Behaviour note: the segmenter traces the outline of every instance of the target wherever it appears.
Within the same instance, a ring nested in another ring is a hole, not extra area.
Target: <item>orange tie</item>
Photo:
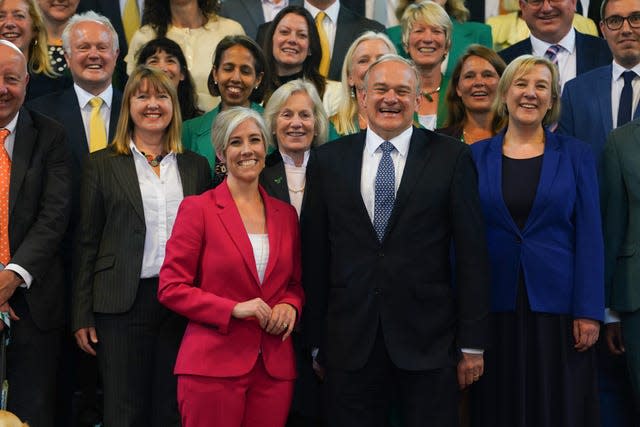
[[[0,150],[0,262],[6,266],[9,262],[10,258],[10,254],[9,237],[8,233],[9,229],[9,194],[10,182],[11,160],[4,146],[6,139],[11,132],[4,128],[0,130],[0,144],[2,147]]]

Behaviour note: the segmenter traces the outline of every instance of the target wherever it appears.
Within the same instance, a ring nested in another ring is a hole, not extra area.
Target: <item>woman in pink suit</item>
[[[159,299],[164,305],[189,319],[176,364],[175,373],[178,377],[178,403],[184,427],[207,427],[214,425],[221,427],[281,427],[285,425],[296,375],[293,348],[289,336],[299,316],[304,299],[301,284],[300,247],[297,217],[294,207],[269,196],[257,183],[264,164],[269,139],[261,115],[247,108],[234,108],[220,113],[212,130],[215,152],[227,164],[228,176],[220,186],[199,196],[185,199],[179,210],[171,238],[167,244],[165,261],[160,274]]]

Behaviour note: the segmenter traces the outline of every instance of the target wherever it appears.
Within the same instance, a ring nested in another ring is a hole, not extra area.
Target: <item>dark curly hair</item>
[[[158,37],[165,37],[171,21],[171,17],[170,0],[146,0],[144,4],[142,19],[142,25],[150,25],[156,33]],[[197,0],[199,10],[205,18],[209,18],[217,15],[219,8],[219,0]]]
[[[254,61],[254,68],[256,76],[263,74],[262,79],[258,87],[253,91],[249,97],[249,101],[257,103],[262,103],[269,79],[269,75],[267,61],[262,50],[254,40],[244,35],[227,35],[218,43],[213,56],[213,66],[219,69],[225,51],[234,46],[239,45],[245,48],[252,54]],[[216,84],[212,73],[209,73],[208,82],[208,90],[212,96],[220,96],[219,90]]]
[[[181,71],[185,78],[179,82],[177,89],[177,93],[183,121],[202,115],[204,112],[197,107],[197,97],[193,80],[188,68],[186,59],[179,45],[172,40],[165,37],[159,37],[146,43],[138,52],[137,57],[136,65],[144,65],[148,58],[159,52],[164,52],[175,57],[179,62]]]
[[[313,17],[304,7],[292,5],[284,8],[277,14],[269,26],[266,33],[263,45],[263,50],[267,58],[268,68],[272,71],[265,97],[265,105],[268,100],[270,94],[282,84],[276,72],[277,68],[273,51],[273,38],[275,30],[280,22],[287,14],[292,13],[303,17],[307,23],[309,34],[309,54],[305,59],[302,66],[303,77],[313,83],[317,90],[321,99],[324,95],[326,84],[326,79],[318,71],[322,56],[322,52],[319,35]]]

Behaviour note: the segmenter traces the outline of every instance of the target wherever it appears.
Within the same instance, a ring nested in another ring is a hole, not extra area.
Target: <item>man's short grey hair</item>
[[[378,65],[382,63],[391,61],[404,63],[411,69],[415,76],[416,82],[416,86],[415,90],[417,95],[419,95],[421,90],[420,83],[420,75],[413,61],[396,54],[384,54],[374,62],[370,65],[365,74],[363,82],[364,82],[364,87],[368,89],[368,82],[370,73],[373,68]]]
[[[110,32],[113,46],[113,52],[116,52],[119,47],[119,40],[117,32],[108,18],[93,11],[88,11],[83,13],[73,15],[69,20],[62,33],[62,40],[63,48],[66,54],[70,55],[71,53],[70,37],[75,25],[85,22],[96,22],[101,24],[108,28],[109,32]]]

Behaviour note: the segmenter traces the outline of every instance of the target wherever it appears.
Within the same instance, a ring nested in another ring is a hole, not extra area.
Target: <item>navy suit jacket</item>
[[[612,78],[612,64],[598,68],[577,77],[566,84],[563,91],[562,98],[561,118],[559,124],[558,132],[575,137],[586,142],[592,147],[598,165],[608,136],[613,129],[611,92]],[[640,109],[636,108],[634,118],[640,117]]]
[[[579,75],[595,68],[606,65],[612,62],[612,58],[610,50],[605,40],[601,38],[588,35],[575,31],[576,37],[575,41],[576,45],[576,73]],[[530,38],[527,38],[499,52],[499,54],[507,64],[519,56],[532,53],[532,46]]]
[[[531,309],[536,312],[568,314],[576,318],[588,318],[602,320],[604,313],[604,254],[599,204],[599,191],[594,159],[588,146],[574,138],[547,132],[543,162],[535,200],[524,227],[521,231],[514,221],[504,201],[502,191],[502,170],[504,133],[472,145],[471,149],[478,173],[480,199],[487,226],[487,239],[491,263],[492,284],[491,288],[492,310],[498,312],[515,310],[519,271],[523,274]]]
[[[258,32],[258,27],[266,22],[260,0],[226,0],[221,3],[220,15],[235,20],[241,24],[246,34],[255,40]],[[303,6],[303,0],[290,0],[288,5],[294,5]]]

